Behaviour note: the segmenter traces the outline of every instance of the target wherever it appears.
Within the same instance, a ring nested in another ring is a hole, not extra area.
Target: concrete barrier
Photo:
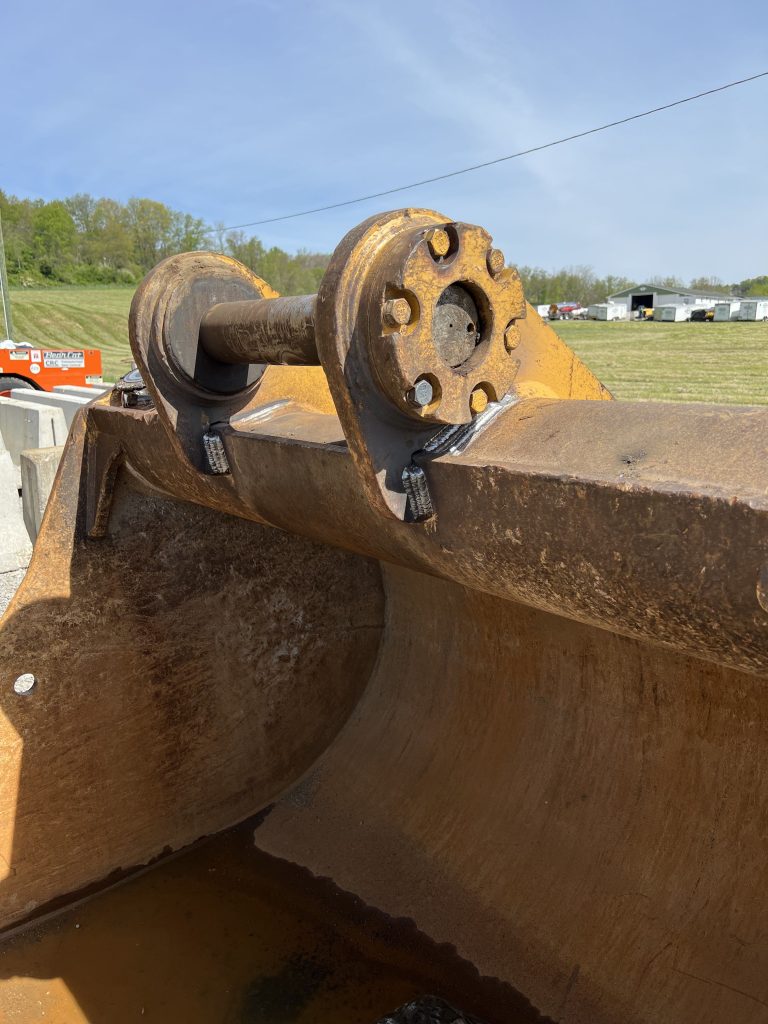
[[[32,546],[24,524],[21,504],[18,493],[17,472],[9,453],[5,448],[0,448],[0,574],[25,568],[28,564],[31,556]]]
[[[0,396],[0,437],[3,446],[9,453],[17,473],[17,486],[20,486],[20,458],[22,450],[51,447],[64,444],[68,431],[63,409]]]
[[[59,409],[63,412],[67,428],[69,429],[79,409],[88,404],[95,395],[90,397],[61,394],[55,392],[33,391],[26,389],[11,389],[10,398],[47,407]]]
[[[100,385],[87,386],[67,385],[55,385],[52,391],[56,394],[68,395],[78,397],[84,397],[89,401],[112,390],[114,385],[105,383]]]
[[[58,446],[46,448],[26,450],[21,453],[20,467],[21,473],[23,520],[30,539],[34,543],[37,537],[64,447]]]
[[[1,572],[26,566],[28,559],[27,542],[36,540],[69,429],[77,411],[112,388],[110,384],[86,388],[73,385],[62,385],[55,388],[53,393],[24,389],[12,389],[10,398],[0,397],[0,451],[3,455],[0,501],[0,560]],[[23,543],[17,543],[19,522],[24,529]],[[9,490],[7,477],[10,472],[12,485]],[[19,488],[22,492],[21,502],[18,494]]]

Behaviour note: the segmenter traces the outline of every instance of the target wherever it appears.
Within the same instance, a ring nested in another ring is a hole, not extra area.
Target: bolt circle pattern
[[[525,315],[523,288],[516,270],[509,268],[491,274],[487,261],[492,239],[483,228],[461,223],[445,224],[445,232],[456,241],[447,260],[436,263],[430,247],[431,231],[405,224],[378,256],[378,266],[367,283],[372,290],[377,280],[382,291],[371,299],[378,308],[381,335],[370,334],[369,359],[382,392],[401,410],[412,417],[437,423],[454,424],[470,421],[473,413],[470,398],[481,382],[487,392],[498,399],[511,390],[519,363],[511,357],[505,338],[514,322]],[[478,309],[480,322],[474,351],[459,366],[448,366],[435,339],[440,326],[438,306],[441,295],[453,284],[468,292]],[[408,324],[392,330],[381,316],[382,307],[395,295],[406,296],[417,313]],[[416,380],[427,375],[438,381],[440,402],[417,409],[407,398]],[[377,313],[371,307],[369,323]]]

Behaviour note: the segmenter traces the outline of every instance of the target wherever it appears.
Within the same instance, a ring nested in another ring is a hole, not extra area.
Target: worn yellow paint
[[[520,364],[514,387],[515,392],[521,397],[534,397],[599,400],[612,399],[611,395],[592,372],[541,318],[530,304],[526,304],[526,315],[515,323],[520,333],[520,342],[514,353]]]

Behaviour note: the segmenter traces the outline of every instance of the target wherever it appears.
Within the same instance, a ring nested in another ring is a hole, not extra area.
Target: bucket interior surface
[[[0,1020],[21,1024],[41,1020],[54,1024],[127,1024],[137,1022],[215,1024],[372,1024],[407,1002],[433,993],[490,1023],[526,1024],[542,1020],[512,988],[484,980],[448,946],[436,946],[406,920],[392,920],[305,870],[255,849],[251,822],[160,863],[117,886],[6,938],[0,952]]]

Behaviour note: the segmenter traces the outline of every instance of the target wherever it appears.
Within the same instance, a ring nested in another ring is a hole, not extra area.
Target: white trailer
[[[587,315],[589,319],[608,321],[627,320],[627,305],[619,303],[598,303],[589,305]]]
[[[718,322],[729,321],[738,319],[741,302],[717,302],[714,307],[714,315],[713,320]]]
[[[743,300],[741,301],[738,319],[744,321],[749,321],[768,320],[768,299],[757,299],[753,300]]]
[[[691,312],[691,307],[686,305],[665,305],[655,307],[653,318],[656,321],[673,322],[682,322],[690,320]]]

